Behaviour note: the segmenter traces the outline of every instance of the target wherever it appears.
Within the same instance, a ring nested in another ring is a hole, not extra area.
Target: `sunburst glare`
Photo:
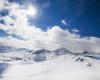
[[[28,7],[27,13],[29,16],[36,17],[38,13],[38,11],[36,7],[31,5]]]

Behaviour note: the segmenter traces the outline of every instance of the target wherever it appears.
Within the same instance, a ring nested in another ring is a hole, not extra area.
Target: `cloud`
[[[74,33],[78,33],[80,31],[77,29],[72,29],[71,31]]]
[[[68,25],[68,23],[63,19],[62,18],[61,23],[64,25]]]
[[[0,9],[3,9],[5,7],[5,3],[7,3],[6,0],[0,0]]]
[[[66,29],[66,30],[61,29],[59,26],[54,26],[46,31],[41,30],[41,29],[36,26],[30,26],[28,22],[28,17],[25,9],[20,6],[19,4],[15,3],[7,3],[10,4],[7,8],[9,11],[9,15],[4,16],[2,17],[1,15],[1,17],[5,22],[7,24],[0,24],[0,30],[1,30],[5,31],[8,35],[4,37],[0,37],[0,44],[7,46],[9,46],[19,48],[37,49],[39,49],[44,48],[52,50],[55,49],[63,47],[71,51],[76,52],[81,52],[85,51],[94,52],[100,52],[100,38],[92,37],[82,37],[80,36],[82,35],[71,32],[70,31]],[[64,20],[61,21],[66,25],[67,23],[66,24]],[[21,38],[21,39],[17,37],[13,37],[15,36],[20,36]],[[73,30],[76,32],[79,30]],[[13,17],[15,18],[12,18]],[[11,25],[12,24],[14,25]]]
[[[6,22],[4,23],[8,25],[13,24],[14,20],[8,16],[2,17],[2,20]]]

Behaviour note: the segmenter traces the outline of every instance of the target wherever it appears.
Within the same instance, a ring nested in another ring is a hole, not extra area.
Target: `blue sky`
[[[11,2],[16,2],[22,5],[26,5],[31,2],[32,3],[36,5],[39,9],[41,11],[41,15],[37,19],[33,20],[34,19],[30,18],[30,24],[35,25],[43,29],[44,30],[48,29],[47,28],[47,27],[51,27],[55,25],[59,25],[61,28],[66,29],[66,28],[70,29],[75,28],[80,30],[80,34],[84,36],[93,36],[100,37],[100,10],[99,12],[100,6],[100,1],[98,0],[35,0],[37,1],[33,0],[8,0]],[[61,22],[62,18],[63,19],[67,22],[68,25],[63,25]],[[8,13],[7,12],[6,10],[0,13],[2,16],[6,16],[4,15]],[[46,7],[42,7],[45,3]],[[2,33],[2,31],[0,31],[1,35]],[[0,22],[4,22],[2,21],[0,21]]]

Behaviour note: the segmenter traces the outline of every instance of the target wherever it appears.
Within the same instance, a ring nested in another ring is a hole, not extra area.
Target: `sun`
[[[35,17],[36,16],[38,12],[36,7],[31,5],[28,7],[27,13],[30,17],[31,16]]]

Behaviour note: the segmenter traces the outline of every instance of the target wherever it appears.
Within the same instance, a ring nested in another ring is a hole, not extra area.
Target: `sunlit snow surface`
[[[3,72],[2,77],[0,80],[100,80],[100,62],[97,60],[92,59],[88,58],[88,63],[89,61],[92,65],[91,67],[85,65],[87,65],[87,61],[85,62],[75,62],[72,56],[65,54],[67,55],[63,55],[59,57],[55,58],[54,59],[41,62],[37,63],[36,62],[32,63],[15,62],[11,62],[8,68]]]

